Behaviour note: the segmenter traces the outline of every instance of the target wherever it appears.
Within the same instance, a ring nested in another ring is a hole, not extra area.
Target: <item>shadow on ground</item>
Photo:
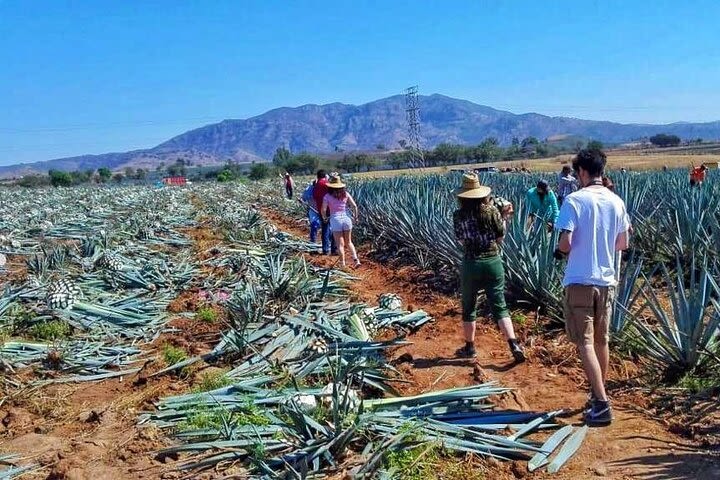
[[[656,450],[660,453],[655,453],[645,456],[637,456],[607,463],[611,474],[620,473],[641,480],[716,480],[720,479],[720,452],[695,451],[694,453],[689,452],[690,448],[683,446],[678,446],[674,448],[665,447]],[[686,450],[681,454],[675,453],[681,450]]]

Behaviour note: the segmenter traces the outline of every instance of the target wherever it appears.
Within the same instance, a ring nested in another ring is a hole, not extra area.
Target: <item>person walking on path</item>
[[[578,190],[577,180],[572,175],[572,168],[568,165],[564,165],[560,174],[558,182],[558,202],[561,206],[564,198],[574,192]]]
[[[346,190],[346,186],[338,176],[333,176],[327,183],[327,187],[329,191],[324,198],[321,210],[324,222],[329,221],[333,236],[339,252],[341,264],[342,268],[346,267],[345,250],[345,246],[349,249],[356,268],[361,264],[358,258],[357,252],[352,240],[352,232],[353,224],[352,220],[348,214],[348,204],[353,211],[353,216],[357,222],[358,216],[358,208],[353,198]]]
[[[304,191],[299,202],[307,207],[309,226],[310,227],[309,238],[311,243],[315,243],[317,238],[317,233],[321,226],[321,220],[313,195],[315,184],[317,180],[310,182]]]
[[[567,334],[570,341],[575,344],[591,387],[590,405],[585,414],[585,423],[591,426],[602,426],[612,423],[612,412],[605,386],[609,362],[609,322],[611,318],[616,284],[617,253],[628,248],[630,227],[625,205],[621,198],[603,186],[603,174],[607,160],[605,154],[598,150],[581,150],[572,163],[582,188],[566,198],[561,208],[556,228],[561,231],[554,257],[561,259],[567,255],[568,260],[563,282],[565,288],[564,303],[564,312]]]
[[[326,171],[321,169],[317,171],[317,180],[316,180],[313,192],[313,196],[318,214],[320,215],[321,219],[325,218],[327,212],[322,211],[324,199],[328,192],[328,183]],[[336,247],[329,223],[321,220],[321,237],[322,251],[324,255],[332,254],[336,254]]]
[[[294,181],[289,172],[286,172],[284,178],[284,183],[285,187],[286,195],[288,199],[293,199]]]
[[[551,228],[557,220],[559,211],[557,198],[555,194],[549,187],[548,183],[544,180],[540,180],[535,187],[528,190],[526,198],[530,214],[548,223]]]
[[[516,362],[521,363],[526,359],[523,350],[516,338],[509,311],[505,299],[505,274],[499,246],[505,234],[505,223],[500,212],[490,201],[491,188],[481,185],[476,174],[468,173],[463,176],[462,186],[455,191],[460,206],[453,214],[454,232],[457,240],[465,250],[461,270],[462,317],[465,345],[455,352],[459,357],[470,358],[476,357],[475,340],[478,293],[484,290],[491,307],[493,317],[507,341],[511,352]],[[512,206],[503,210],[508,216]]]

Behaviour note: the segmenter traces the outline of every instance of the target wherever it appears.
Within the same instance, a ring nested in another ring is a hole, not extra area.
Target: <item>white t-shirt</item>
[[[630,225],[625,205],[621,198],[606,188],[602,187],[587,187],[579,190],[567,196],[562,204],[555,229],[572,231],[570,254],[563,282],[564,287],[573,284],[603,286],[615,286],[617,282],[615,278],[615,246],[618,235],[629,230]]]

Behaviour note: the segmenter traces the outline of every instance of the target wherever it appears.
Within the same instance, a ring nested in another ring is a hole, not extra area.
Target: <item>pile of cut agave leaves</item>
[[[424,311],[404,312],[399,296],[384,294],[376,307],[350,302],[346,288],[353,277],[338,270],[314,268],[295,253],[317,251],[318,247],[275,230],[250,203],[254,192],[241,185],[201,185],[192,187],[155,189],[140,187],[52,189],[37,195],[14,189],[0,204],[0,251],[11,259],[24,258],[28,278],[5,283],[0,309],[5,338],[0,354],[7,388],[20,386],[13,373],[23,368],[34,367],[39,383],[94,380],[134,374],[151,352],[146,346],[167,330],[167,305],[182,292],[192,288],[207,292],[207,300],[227,310],[227,327],[213,351],[175,364],[156,374],[178,373],[196,363],[230,366],[219,388],[160,399],[154,411],[141,414],[139,423],[160,427],[179,442],[159,454],[181,458],[177,467],[190,473],[212,468],[239,468],[250,478],[318,478],[345,470],[357,478],[392,477],[398,473],[386,464],[387,454],[426,444],[440,446],[447,452],[470,453],[502,460],[527,460],[529,470],[558,471],[578,449],[587,430],[556,423],[556,412],[522,412],[495,408],[491,398],[509,391],[494,382],[408,397],[399,396],[394,386],[404,381],[386,358],[385,351],[407,343],[404,336],[432,320]],[[224,233],[226,241],[210,255],[197,255],[184,230],[201,224]],[[35,325],[61,322],[70,329],[66,336],[45,341],[29,341],[22,335]],[[12,466],[0,473],[0,478],[11,478],[34,467],[5,456],[0,461]],[[213,276],[200,275],[202,267],[212,267]]]

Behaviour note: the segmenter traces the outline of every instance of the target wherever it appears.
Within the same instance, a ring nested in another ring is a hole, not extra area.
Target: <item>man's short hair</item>
[[[536,187],[541,190],[546,191],[550,190],[549,189],[549,185],[547,181],[543,180],[539,180],[537,183]]]
[[[607,162],[607,158],[604,152],[598,149],[581,149],[573,161],[573,169],[577,172],[581,168],[587,171],[590,176],[595,177],[602,176]]]
[[[325,170],[321,169],[317,171],[317,179],[321,179],[326,177],[326,173]]]

